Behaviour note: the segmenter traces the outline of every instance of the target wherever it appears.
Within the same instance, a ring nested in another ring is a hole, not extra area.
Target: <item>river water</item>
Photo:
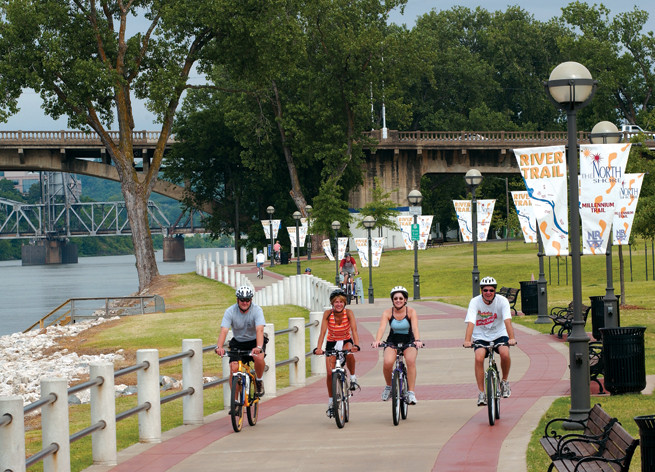
[[[70,298],[97,297],[118,297],[130,295],[138,291],[138,278],[133,254],[124,256],[80,257],[77,264],[30,266],[22,266],[20,261],[0,261],[0,336],[22,331]],[[219,251],[221,264],[226,250],[231,258],[233,249],[202,248],[198,249],[185,249],[185,262],[162,262],[162,250],[155,252],[160,274],[164,275],[191,272],[195,272],[195,258],[197,254],[214,254]]]

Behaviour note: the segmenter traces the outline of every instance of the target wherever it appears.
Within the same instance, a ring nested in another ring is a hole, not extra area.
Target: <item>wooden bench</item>
[[[497,292],[497,294],[504,296],[510,304],[510,309],[513,317],[516,315],[515,305],[518,299],[518,295],[520,291],[520,289],[505,287],[501,287]]]
[[[609,429],[606,435],[599,439],[589,439],[579,438],[568,442],[566,447],[573,452],[568,456],[561,456],[553,461],[548,470],[556,469],[560,472],[592,472],[604,471],[613,472],[617,471],[628,472],[633,455],[639,441],[631,436],[616,420]],[[575,456],[574,451],[573,441],[575,441]]]
[[[565,447],[574,447],[576,443],[567,442],[575,438],[582,438],[597,439],[601,438],[608,433],[610,427],[616,420],[603,410],[600,404],[595,404],[589,412],[588,417],[584,420],[573,420],[566,418],[556,418],[548,422],[545,427],[544,435],[540,440],[541,445],[551,459],[556,459],[566,453],[571,453],[568,449],[564,450]],[[555,425],[562,422],[576,423],[583,427],[582,432],[572,433],[563,435],[556,432]]]
[[[572,323],[574,319],[573,308],[573,303],[571,302],[568,307],[557,307],[553,308],[548,316],[553,321],[553,325],[551,328],[551,334],[555,334],[555,329],[558,329],[557,336],[562,339],[564,332],[565,332],[569,335],[572,329]],[[591,307],[586,305],[582,305],[582,316],[585,324]]]

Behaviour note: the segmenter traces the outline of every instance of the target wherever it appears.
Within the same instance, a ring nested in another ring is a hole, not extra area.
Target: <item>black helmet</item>
[[[350,252],[345,252],[344,257],[346,258],[350,257]]]
[[[307,267],[305,270],[306,274],[308,272],[311,272],[311,268]]]
[[[329,296],[330,302],[331,303],[332,303],[335,297],[340,296],[346,297],[346,292],[340,288],[338,288],[336,289],[330,293],[330,298]]]

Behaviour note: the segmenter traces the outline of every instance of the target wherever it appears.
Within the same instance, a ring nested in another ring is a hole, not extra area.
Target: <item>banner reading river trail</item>
[[[532,201],[532,206],[542,238],[545,256],[561,256],[568,255],[568,215],[565,146],[550,146],[548,147],[541,147],[513,149],[528,193]]]
[[[607,245],[611,237],[611,227],[614,217],[616,202],[625,170],[631,144],[580,144],[580,214],[582,225],[583,255],[606,255]]]
[[[487,240],[491,220],[495,203],[494,199],[477,200],[477,239],[482,242]],[[462,238],[464,242],[472,242],[472,214],[471,212],[472,200],[453,200]]]

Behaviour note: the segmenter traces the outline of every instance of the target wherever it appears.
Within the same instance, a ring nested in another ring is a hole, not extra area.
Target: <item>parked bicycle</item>
[[[332,408],[327,411],[328,417],[334,417],[337,427],[342,429],[349,420],[349,400],[353,393],[350,389],[349,373],[347,372],[346,361],[346,356],[352,351],[349,349],[334,349],[325,351],[324,355],[328,357],[335,356],[335,366],[332,370]]]
[[[473,342],[471,348],[481,347],[487,350],[488,365],[485,374],[485,391],[487,402],[488,416],[489,424],[493,426],[496,420],[500,418],[500,400],[501,396],[500,381],[500,374],[494,357],[495,349],[501,346],[510,346],[509,343],[505,342],[495,344],[491,342],[487,345]]]
[[[251,350],[233,350],[226,351],[226,355],[238,358],[238,370],[232,374],[230,385],[231,389],[230,400],[230,413],[232,425],[235,432],[240,432],[243,424],[244,408],[246,409],[248,422],[250,426],[255,426],[258,416],[258,410],[260,398],[256,393],[256,380],[253,367],[251,368],[250,363],[243,360],[243,358],[251,355]]]
[[[379,344],[381,348],[389,347],[396,349],[396,359],[392,375],[391,393],[392,407],[392,416],[394,425],[398,425],[401,419],[407,419],[409,403],[407,399],[408,386],[407,379],[407,372],[404,360],[404,350],[410,347],[416,348],[415,343],[396,344],[384,342]]]

